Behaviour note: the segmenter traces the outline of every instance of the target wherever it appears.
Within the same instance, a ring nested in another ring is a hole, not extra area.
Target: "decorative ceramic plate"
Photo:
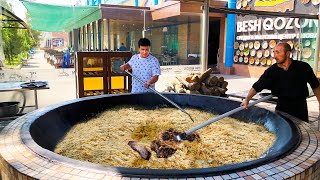
[[[233,62],[238,62],[238,56],[236,56],[238,55],[234,56],[233,60],[235,61]]]
[[[240,51],[240,56],[243,56],[244,54],[244,52],[242,51]]]
[[[316,47],[316,42],[317,44],[316,40],[312,42],[311,46],[314,50]]]
[[[234,42],[234,49],[238,49],[239,47],[239,43],[238,42]]]
[[[272,49],[270,54],[272,58],[273,56],[274,58],[274,53]]]
[[[245,8],[245,10],[250,10],[251,9],[249,5],[248,4]]]
[[[258,50],[260,47],[260,42],[259,41],[255,41],[254,44],[254,49]]]
[[[255,56],[256,54],[256,50],[254,49],[253,48],[250,52],[251,57],[252,56]]]
[[[276,63],[276,59],[273,58],[272,60],[272,64],[275,64]]]
[[[264,53],[260,50],[258,50],[257,53],[256,57],[257,56],[259,58],[261,58],[263,54]]]
[[[262,48],[264,49],[268,48],[268,42],[267,41],[263,41],[262,44]]]
[[[256,57],[255,60],[255,64],[258,65],[260,64],[260,59]]]
[[[250,57],[249,60],[249,64],[251,64],[251,65],[255,63],[255,61],[254,57]]]
[[[241,0],[238,0],[236,3],[236,7],[237,9],[241,9],[242,3],[241,5]]]
[[[245,42],[244,45],[245,48],[248,48],[249,44],[248,42]]]
[[[305,47],[309,47],[311,43],[310,40],[305,40],[304,45]]]
[[[240,50],[237,50],[236,53],[236,55],[240,55]]]
[[[254,45],[253,46],[253,42],[249,42],[249,49],[252,49]]]
[[[291,46],[291,48],[292,50],[294,46],[292,41],[290,40],[286,42]]]
[[[243,62],[243,57],[239,57],[239,62]]]
[[[244,51],[244,56],[248,56],[250,52],[251,51],[247,48],[245,48]]]
[[[239,51],[240,49],[242,51],[244,48],[244,43],[240,43],[239,47]]]
[[[301,44],[298,42],[296,42],[294,46],[295,50],[299,51],[302,50],[303,47],[302,44]]]
[[[312,4],[314,5],[318,5],[320,2],[320,0],[311,0]]]
[[[248,57],[244,57],[244,63],[248,63],[249,59]]]
[[[267,59],[266,63],[268,66],[272,65],[272,60],[271,59]]]
[[[246,7],[248,4],[247,0],[242,0],[242,7]]]
[[[274,48],[276,45],[276,41],[274,40],[270,40],[269,45],[270,48]]]
[[[264,57],[269,57],[270,56],[270,52],[267,48],[265,51],[264,49]]]
[[[312,54],[312,50],[309,48],[304,48],[302,51],[302,57],[308,59],[306,58],[310,58]]]
[[[266,65],[266,61],[267,61],[265,57],[263,57],[262,59],[261,57],[260,64],[262,65]]]

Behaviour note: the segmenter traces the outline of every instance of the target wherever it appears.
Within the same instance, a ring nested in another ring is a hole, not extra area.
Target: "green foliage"
[[[1,32],[3,44],[3,49],[5,56],[5,63],[8,65],[17,65],[21,63],[21,57],[26,58],[27,58],[27,54],[33,46],[34,47],[38,47],[39,45],[39,38],[41,34],[39,31],[36,31],[28,29],[6,28],[1,28]],[[3,22],[3,27],[17,27],[19,26],[19,22]],[[6,1],[0,0],[0,4],[8,10],[12,12],[12,8],[10,4],[6,3]],[[27,25],[30,26],[29,23],[29,18],[27,21]]]

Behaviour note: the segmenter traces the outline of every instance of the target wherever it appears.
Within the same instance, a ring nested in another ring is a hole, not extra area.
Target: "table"
[[[35,104],[30,106],[23,106],[22,108],[27,107],[36,107],[34,108],[38,109],[38,98],[37,91],[40,90],[50,89],[50,88],[47,82],[47,85],[43,87],[22,88],[20,85],[26,82],[0,82],[0,92],[18,91],[26,91],[33,90],[34,92],[34,99]],[[25,105],[26,99],[25,95],[23,94],[24,101],[23,104]]]

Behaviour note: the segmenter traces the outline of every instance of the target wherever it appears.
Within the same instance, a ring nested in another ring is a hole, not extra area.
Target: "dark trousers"
[[[278,110],[289,114],[293,116],[306,122],[309,122],[308,117],[308,112],[307,103],[305,98],[301,99],[293,99],[295,100],[289,99],[283,99],[279,98],[277,102],[276,110]]]

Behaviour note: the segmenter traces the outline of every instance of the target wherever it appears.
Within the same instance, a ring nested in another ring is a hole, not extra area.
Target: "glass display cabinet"
[[[79,98],[88,96],[92,96],[105,94],[109,94],[126,93],[131,91],[131,77],[124,72],[120,72],[120,66],[126,62],[131,58],[132,54],[131,52],[77,52],[76,57],[76,73],[77,97]]]

